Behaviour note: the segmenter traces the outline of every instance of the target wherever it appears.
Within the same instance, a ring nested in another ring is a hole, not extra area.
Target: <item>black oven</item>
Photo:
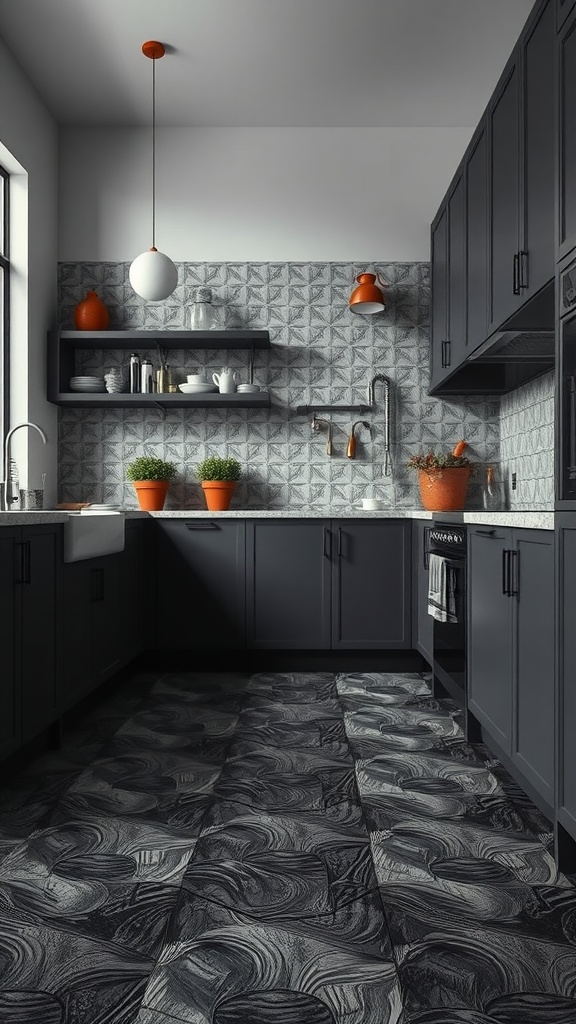
[[[446,571],[450,573],[451,593],[451,613],[449,617],[452,621],[442,621],[437,617],[433,617],[433,629],[434,693],[440,695],[443,689],[463,706],[465,702],[466,672],[466,527],[447,523],[435,522],[429,533],[429,553],[446,560]]]

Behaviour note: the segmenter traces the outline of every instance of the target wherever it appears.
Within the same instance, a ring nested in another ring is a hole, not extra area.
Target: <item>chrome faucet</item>
[[[1,485],[2,499],[1,503],[4,511],[10,511],[10,503],[8,499],[8,484],[10,472],[10,445],[13,434],[18,430],[24,427],[30,427],[37,431],[40,435],[45,445],[47,441],[46,433],[36,424],[32,422],[24,422],[17,425],[10,430],[6,436],[4,447],[3,476],[3,481]]]
[[[374,386],[376,382],[381,382],[384,386],[384,427],[385,431],[384,446],[385,457],[384,462],[384,476],[390,475],[390,437],[391,427],[390,418],[391,414],[390,407],[390,392],[391,384],[390,379],[381,373],[377,373],[372,379],[368,386],[368,405],[374,406]]]
[[[385,386],[385,395],[387,396],[390,386],[389,378],[384,375],[385,374],[377,373],[372,379],[368,385],[368,404],[372,407],[374,404],[374,386],[376,382],[382,382]]]

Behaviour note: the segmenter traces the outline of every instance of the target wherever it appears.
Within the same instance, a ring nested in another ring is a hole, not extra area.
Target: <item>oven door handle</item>
[[[424,530],[423,557],[423,566],[424,570],[429,571],[430,542],[431,527],[425,527]]]

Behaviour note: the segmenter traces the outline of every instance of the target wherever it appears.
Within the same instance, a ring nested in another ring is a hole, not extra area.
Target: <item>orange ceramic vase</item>
[[[164,504],[169,487],[169,481],[163,480],[145,480],[141,481],[133,481],[133,485],[136,491],[140,509],[144,511],[159,511],[163,510]]]
[[[108,310],[95,291],[88,291],[86,298],[77,305],[75,309],[75,326],[77,330],[95,331],[106,330],[109,325],[109,315]]]
[[[469,481],[471,473],[471,467],[450,467],[441,469],[427,470],[419,469],[419,483],[421,499],[424,509],[431,511],[456,511],[464,509]]]
[[[202,481],[202,486],[208,510],[213,511],[224,511],[228,509],[236,487],[236,481]]]

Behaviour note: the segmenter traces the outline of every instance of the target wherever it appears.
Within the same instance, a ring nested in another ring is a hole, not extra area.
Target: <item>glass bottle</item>
[[[496,511],[502,510],[502,494],[500,484],[495,481],[495,471],[493,466],[487,466],[485,479],[482,490],[483,508],[487,511],[493,510]]]
[[[206,331],[218,328],[219,324],[218,316],[216,311],[212,305],[212,292],[210,288],[206,287],[199,287],[192,290],[191,294],[192,302],[190,309],[190,330]]]

